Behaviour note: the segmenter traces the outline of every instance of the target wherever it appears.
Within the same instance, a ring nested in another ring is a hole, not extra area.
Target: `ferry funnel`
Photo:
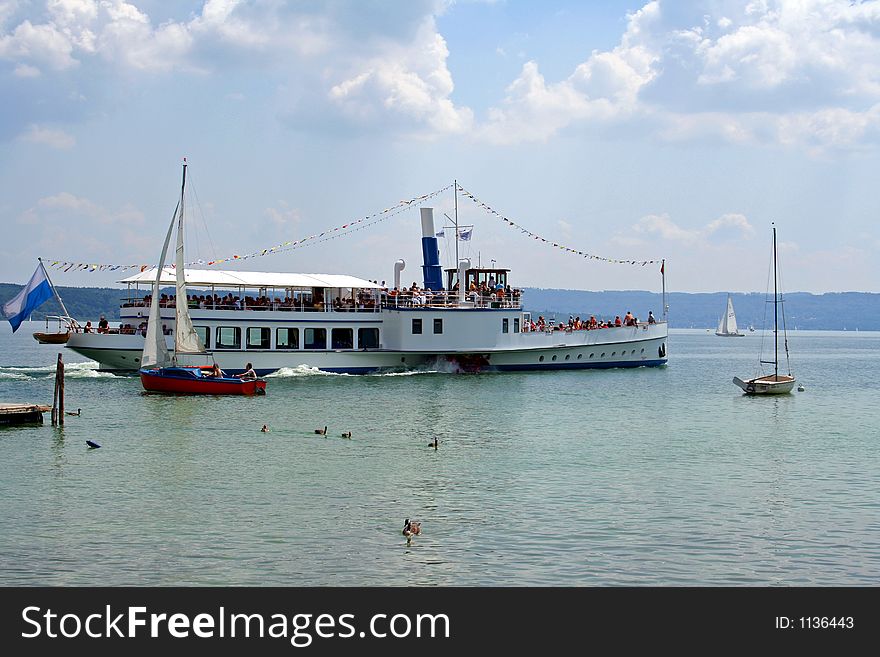
[[[429,288],[434,291],[443,289],[442,274],[439,258],[439,251],[434,230],[433,208],[420,208],[422,232],[423,270],[424,288]]]

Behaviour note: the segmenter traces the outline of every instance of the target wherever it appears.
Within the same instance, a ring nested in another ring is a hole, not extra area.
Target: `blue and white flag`
[[[461,229],[459,232],[459,239],[462,241],[466,241],[470,240],[472,235],[473,227],[465,229]]]
[[[441,229],[440,231],[435,234],[435,237],[440,238],[446,237],[445,236],[445,229]]]
[[[10,323],[14,332],[18,329],[21,323],[29,318],[32,312],[46,301],[53,296],[52,289],[42,263],[40,263],[25,288],[9,301],[3,305],[3,313]]]

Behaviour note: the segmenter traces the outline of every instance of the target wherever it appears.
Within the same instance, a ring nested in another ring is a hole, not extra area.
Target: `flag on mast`
[[[11,324],[13,333],[18,329],[22,322],[28,319],[33,311],[54,295],[42,262],[41,261],[27,284],[17,295],[3,305],[3,313]]]

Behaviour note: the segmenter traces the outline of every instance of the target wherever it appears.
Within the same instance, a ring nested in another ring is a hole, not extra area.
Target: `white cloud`
[[[651,1],[627,16],[625,28],[614,48],[594,51],[561,79],[545,79],[541,60],[526,61],[506,92],[477,122],[473,110],[455,99],[447,42],[437,28],[436,18],[455,5],[445,0],[421,0],[402,3],[321,3],[292,5],[273,1],[207,0],[191,17],[159,23],[132,3],[121,0],[49,0],[42,14],[11,2],[0,7],[0,60],[8,61],[16,79],[62,75],[95,61],[130,72],[215,74],[237,66],[275,75],[278,89],[296,89],[297,96],[278,109],[279,117],[289,114],[367,129],[392,129],[418,136],[466,134],[497,144],[547,141],[573,125],[595,130],[621,124],[669,139],[719,139],[741,143],[779,144],[820,153],[827,149],[876,147],[877,112],[880,96],[880,3],[842,0],[761,0],[746,4]],[[498,55],[513,51],[499,46]]]
[[[20,64],[22,63],[16,65],[13,73],[16,77],[23,78],[35,78],[40,76],[41,72],[39,68],[26,64]]]
[[[755,232],[745,215],[729,212],[699,228],[684,228],[676,224],[667,214],[647,215],[631,227],[631,234],[619,234],[613,239],[617,243],[630,246],[637,245],[642,237],[658,238],[669,242],[673,242],[688,246],[707,245],[710,239],[714,242],[725,241],[734,241],[753,238]]]
[[[660,215],[648,215],[642,218],[632,229],[636,234],[652,236],[658,236],[662,239],[687,244],[692,244],[696,242],[700,239],[700,231],[681,228],[670,219],[668,215],[664,214]]]
[[[433,134],[462,133],[471,127],[473,116],[469,108],[455,106],[450,97],[454,87],[451,74],[445,63],[449,54],[444,38],[436,31],[433,19],[424,22],[417,32],[412,43],[386,45],[378,55],[354,66],[353,72],[330,89],[329,98],[345,115],[360,122],[369,122],[385,116],[406,120],[412,124],[426,127]]]
[[[624,121],[669,139],[717,138],[734,142],[779,144],[819,153],[830,148],[863,148],[867,137],[872,147],[877,144],[877,111],[880,89],[880,2],[849,3],[845,0],[776,0],[750,3],[745,7],[711,5],[707,16],[705,6],[657,1],[630,15],[619,45],[608,51],[595,51],[567,77],[559,82],[547,81],[539,72],[539,61],[529,61],[508,88],[504,102],[488,111],[488,120],[477,129],[490,142],[506,144],[527,141],[546,141],[570,125],[603,126]]]
[[[524,141],[545,141],[572,123],[621,121],[632,115],[637,108],[639,90],[655,77],[658,54],[646,43],[641,42],[641,36],[659,15],[659,2],[651,2],[630,16],[628,26],[619,46],[608,52],[594,51],[589,59],[576,67],[571,76],[561,82],[548,84],[540,73],[537,62],[530,61],[525,64],[519,77],[509,85],[502,106],[489,109],[487,123],[479,129],[481,136],[493,143],[506,144]]]
[[[25,133],[19,137],[23,141],[46,145],[58,149],[67,149],[72,148],[75,144],[75,139],[62,130],[36,125],[31,125]]]
[[[295,208],[289,208],[285,201],[279,202],[280,207],[269,207],[264,210],[264,214],[276,229],[287,229],[298,226],[301,222],[302,218],[299,210]]]
[[[31,62],[46,66],[56,70],[64,70],[75,66],[79,63],[72,56],[74,45],[67,35],[57,29],[54,24],[44,24],[34,25],[28,19],[17,26],[12,34],[0,36],[0,58],[8,59],[21,63]]]

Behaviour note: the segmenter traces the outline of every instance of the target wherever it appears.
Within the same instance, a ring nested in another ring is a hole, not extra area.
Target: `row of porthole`
[[[539,358],[539,362],[543,362],[545,358],[542,354]],[[551,359],[552,361],[556,361],[558,356],[554,354]],[[565,355],[565,361],[570,360],[570,354]],[[606,356],[605,352],[600,353],[600,358],[604,358]],[[582,359],[583,354],[580,353],[577,355],[577,359]],[[590,352],[589,358],[594,358],[595,354]],[[635,355],[637,350],[632,350],[630,355]],[[627,352],[622,351],[620,356],[625,356]],[[612,357],[617,355],[617,351],[611,353]],[[639,351],[642,355],[644,352],[644,347]]]

